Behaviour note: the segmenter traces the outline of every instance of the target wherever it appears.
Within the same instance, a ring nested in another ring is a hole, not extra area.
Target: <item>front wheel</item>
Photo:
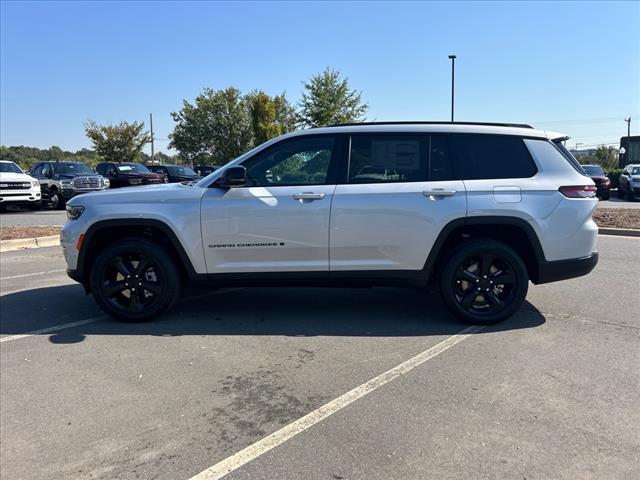
[[[64,200],[58,190],[54,189],[50,192],[50,196],[49,201],[53,209],[56,210],[64,209],[65,208],[65,204]]]
[[[527,294],[529,277],[524,263],[515,251],[503,243],[492,240],[473,240],[465,243],[453,250],[445,262],[440,279],[440,287],[443,299],[450,311],[463,320],[476,324],[492,324],[510,317],[520,308]]]
[[[178,272],[170,254],[160,246],[146,240],[136,238],[119,241],[100,253],[93,264],[90,275],[91,290],[97,303],[104,312],[119,319],[129,322],[137,322],[149,320],[169,309],[178,298],[180,285]]]

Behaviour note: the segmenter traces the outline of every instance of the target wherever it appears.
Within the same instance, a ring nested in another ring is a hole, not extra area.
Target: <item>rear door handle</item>
[[[437,188],[436,188],[429,190],[425,190],[423,191],[423,195],[427,197],[449,197],[453,196],[457,193],[456,190],[448,190]]]
[[[324,198],[326,194],[322,193],[318,193],[305,192],[301,193],[293,194],[293,198],[296,200],[319,200]]]

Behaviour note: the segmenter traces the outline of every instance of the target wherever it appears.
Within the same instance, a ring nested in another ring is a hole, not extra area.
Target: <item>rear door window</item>
[[[537,168],[524,143],[522,138],[514,136],[473,134],[457,134],[450,136],[450,142],[456,161],[456,171],[463,180],[485,179],[528,178],[534,176],[537,172]]]
[[[358,135],[351,137],[351,142],[349,166],[349,183],[386,183],[427,181],[428,151],[428,136],[408,135]]]

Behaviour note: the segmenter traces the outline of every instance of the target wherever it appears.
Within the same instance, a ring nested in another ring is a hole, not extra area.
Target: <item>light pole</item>
[[[575,151],[578,152],[578,150],[579,146],[585,144],[583,143],[576,142],[575,147]]]
[[[627,137],[630,137],[630,131],[631,117],[627,117],[629,118],[625,118],[625,122],[627,123]]]
[[[452,64],[451,79],[451,121],[453,124],[454,120],[454,90],[455,68],[455,63],[456,55],[452,54],[447,57],[452,60],[451,66]]]

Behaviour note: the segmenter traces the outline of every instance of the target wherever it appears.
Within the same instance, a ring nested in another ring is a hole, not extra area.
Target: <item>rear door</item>
[[[328,276],[329,260],[329,218],[335,183],[335,167],[340,160],[339,138],[331,135],[309,135],[295,137],[279,142],[244,161],[243,165],[247,169],[248,185],[231,189],[209,188],[203,197],[201,214],[203,237],[207,269],[210,274],[222,273],[313,272]]]
[[[336,187],[332,206],[330,236],[330,268],[332,272],[368,270],[419,270],[424,267],[427,257],[440,231],[451,220],[464,217],[466,213],[466,198],[463,181],[456,180],[445,135],[419,134],[353,134],[350,140],[347,182]]]

